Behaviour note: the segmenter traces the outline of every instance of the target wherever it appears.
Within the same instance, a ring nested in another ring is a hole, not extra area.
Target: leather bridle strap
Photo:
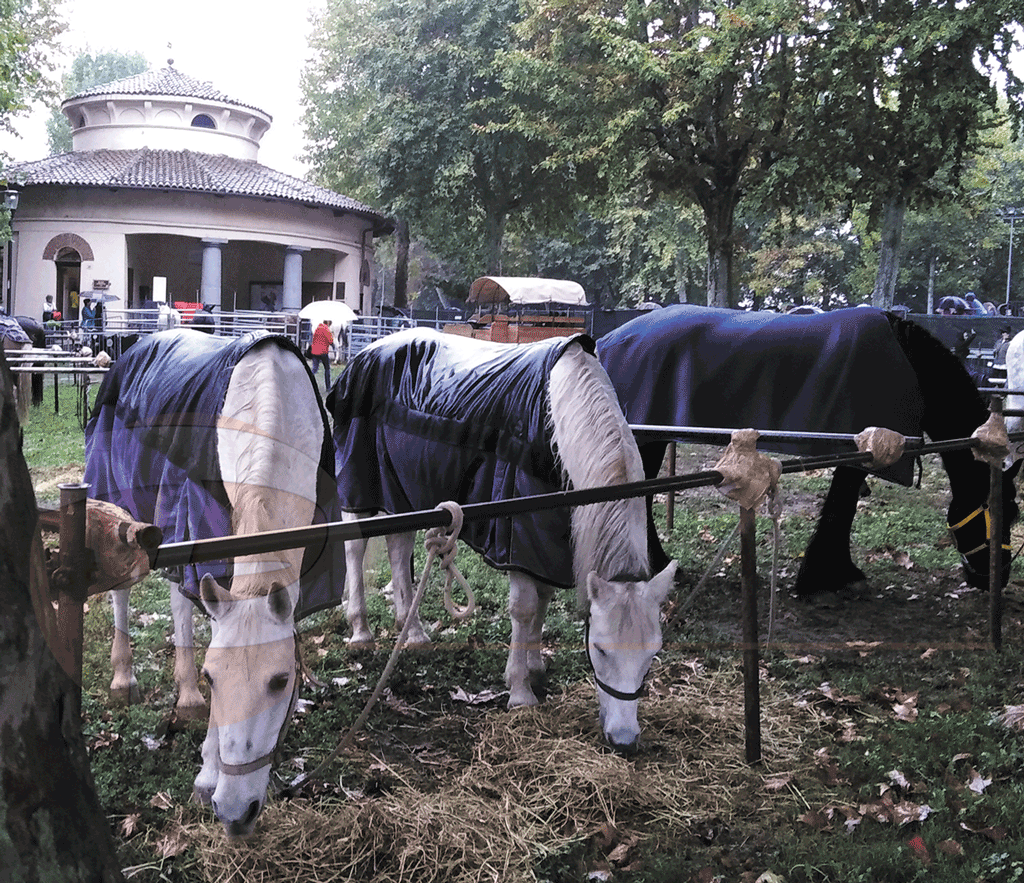
[[[590,651],[590,618],[589,613],[585,619],[585,653],[592,672],[594,681],[597,687],[612,697],[622,701],[636,701],[648,693],[645,683],[641,683],[640,687],[630,693],[623,692],[605,683],[598,677]]]
[[[225,775],[236,776],[247,775],[262,768],[276,763],[282,750],[288,728],[298,702],[302,669],[299,638],[296,632],[294,638],[296,668],[293,689],[287,712],[274,747],[271,751],[252,761],[240,764],[231,764],[220,761],[220,772]]]

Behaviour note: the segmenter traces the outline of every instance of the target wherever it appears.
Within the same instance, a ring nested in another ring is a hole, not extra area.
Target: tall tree
[[[821,39],[816,42],[810,82],[817,102],[803,106],[805,115],[800,122],[817,134],[818,157],[798,174],[798,179],[814,184],[827,179],[834,188],[843,177],[815,175],[822,162],[848,178],[847,196],[866,207],[879,236],[879,262],[871,301],[878,307],[891,307],[898,277],[904,221],[907,211],[956,199],[968,160],[981,149],[983,134],[998,123],[999,84],[1004,82],[1011,112],[1018,120],[1024,112],[1024,85],[1014,72],[1011,57],[1020,47],[1018,31],[1024,8],[1020,0],[859,0],[835,6]]]
[[[27,883],[58,880],[70,883],[113,883],[122,879],[109,826],[97,799],[77,712],[77,687],[61,668],[45,639],[38,618],[46,613],[46,592],[37,582],[46,579],[32,485],[21,447],[21,430],[16,417],[11,375],[5,359],[0,355],[0,504],[0,654],[0,819],[0,863],[2,879]]]
[[[0,128],[14,132],[12,117],[28,109],[31,102],[52,97],[56,91],[53,81],[54,64],[52,59],[58,37],[67,28],[58,16],[60,0],[0,0]]]
[[[510,222],[537,222],[571,207],[565,174],[537,167],[543,155],[531,139],[493,128],[506,120],[510,99],[493,66],[494,56],[511,41],[511,26],[520,18],[516,0],[331,0],[312,42],[319,52],[304,76],[307,134],[312,145],[307,155],[319,179],[332,186],[345,186],[350,179],[402,217],[444,257],[458,260],[471,272],[500,272],[505,234]]]
[[[725,4],[687,0],[609,0],[568,0],[557,5],[529,0],[530,15],[522,29],[529,48],[508,54],[504,64],[506,81],[531,94],[537,104],[517,114],[514,125],[519,131],[549,144],[551,164],[598,163],[599,175],[592,183],[599,188],[632,188],[639,177],[679,202],[693,202],[701,209],[707,249],[707,303],[724,307],[736,298],[733,274],[735,216],[741,197],[764,176],[761,156],[779,156],[792,134],[786,125],[791,103],[799,97],[799,54],[814,32],[818,14],[801,0],[734,0]]]
[[[753,210],[767,216],[782,208],[803,212],[809,200],[824,208],[851,200],[867,204],[882,238],[878,293],[892,288],[903,216],[908,205],[922,205],[956,183],[964,159],[975,148],[996,104],[996,72],[1006,72],[1012,104],[1019,102],[1020,84],[1007,66],[1016,42],[1013,22],[1021,20],[1021,0],[860,0],[838,4],[812,0],[566,0],[557,4],[531,0],[524,29],[530,48],[507,57],[505,80],[531,92],[541,109],[520,113],[515,128],[550,145],[552,164],[595,158],[601,163],[600,185],[621,185],[635,174],[702,209],[708,252],[708,303],[724,306],[736,297],[733,269],[736,212],[741,200],[748,199]]]
[[[144,55],[138,52],[111,51],[98,52],[87,51],[75,56],[70,69],[61,78],[63,98],[69,98],[87,88],[145,72],[150,66]],[[49,150],[52,155],[70,152],[72,148],[72,130],[66,118],[58,108],[54,108],[46,124]]]

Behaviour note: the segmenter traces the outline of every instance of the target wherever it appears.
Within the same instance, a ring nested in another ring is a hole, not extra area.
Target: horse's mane
[[[553,368],[549,388],[549,416],[556,453],[565,478],[576,489],[599,487],[643,480],[644,474],[639,452],[610,382],[597,360],[578,346],[569,346]],[[571,519],[574,569],[578,592],[584,593],[587,573],[593,571],[605,579],[648,579],[650,575],[645,506],[641,497],[573,508]]]
[[[968,436],[987,419],[988,409],[974,382],[959,358],[942,342],[923,327],[912,321],[887,314],[894,333],[916,374],[924,403],[923,428],[933,440],[943,440]]]

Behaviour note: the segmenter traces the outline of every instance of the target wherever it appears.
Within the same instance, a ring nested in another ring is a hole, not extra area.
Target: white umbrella
[[[350,323],[357,317],[353,309],[341,301],[325,300],[311,302],[302,308],[299,313],[299,319],[308,319],[314,327],[325,319],[329,319],[336,332]]]

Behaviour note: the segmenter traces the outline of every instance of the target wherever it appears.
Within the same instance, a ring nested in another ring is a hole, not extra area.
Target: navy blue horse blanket
[[[236,339],[216,337],[190,330],[178,329],[157,333],[137,343],[112,364],[102,383],[86,431],[86,466],[84,480],[91,485],[89,496],[121,506],[139,520],[161,527],[165,542],[179,542],[232,535],[230,505],[220,476],[216,429],[234,366],[256,346],[278,346],[290,351],[305,365],[298,348],[285,337],[255,331]],[[344,555],[329,545],[305,549],[295,620],[317,610],[340,604],[344,581]],[[333,448],[326,419],[317,480],[316,523],[337,520]],[[209,572],[224,586],[232,576],[230,560],[185,565],[181,589],[197,602],[200,575]]]
[[[922,435],[923,398],[915,371],[900,345],[884,312],[869,308],[853,308],[812,315],[787,315],[680,305],[656,310],[622,325],[597,341],[598,357],[611,379],[630,424],[736,428],[812,432],[857,433],[869,426],[885,427],[908,436]],[[766,443],[761,446],[780,451],[808,455],[834,453],[835,446],[826,442]],[[912,460],[906,458],[879,475],[908,486],[912,481]]]
[[[502,500],[560,491],[565,488],[553,448],[549,419],[548,380],[552,367],[571,344],[578,343],[593,354],[594,343],[586,334],[522,345],[494,344],[422,329],[395,333],[358,353],[328,395],[327,406],[333,417],[338,491],[341,507],[348,511],[378,510],[393,514],[430,509],[449,499],[461,504]],[[504,570],[517,570],[559,587],[573,586],[569,511],[563,508],[539,511],[510,518],[465,520],[460,537],[492,566]]]

